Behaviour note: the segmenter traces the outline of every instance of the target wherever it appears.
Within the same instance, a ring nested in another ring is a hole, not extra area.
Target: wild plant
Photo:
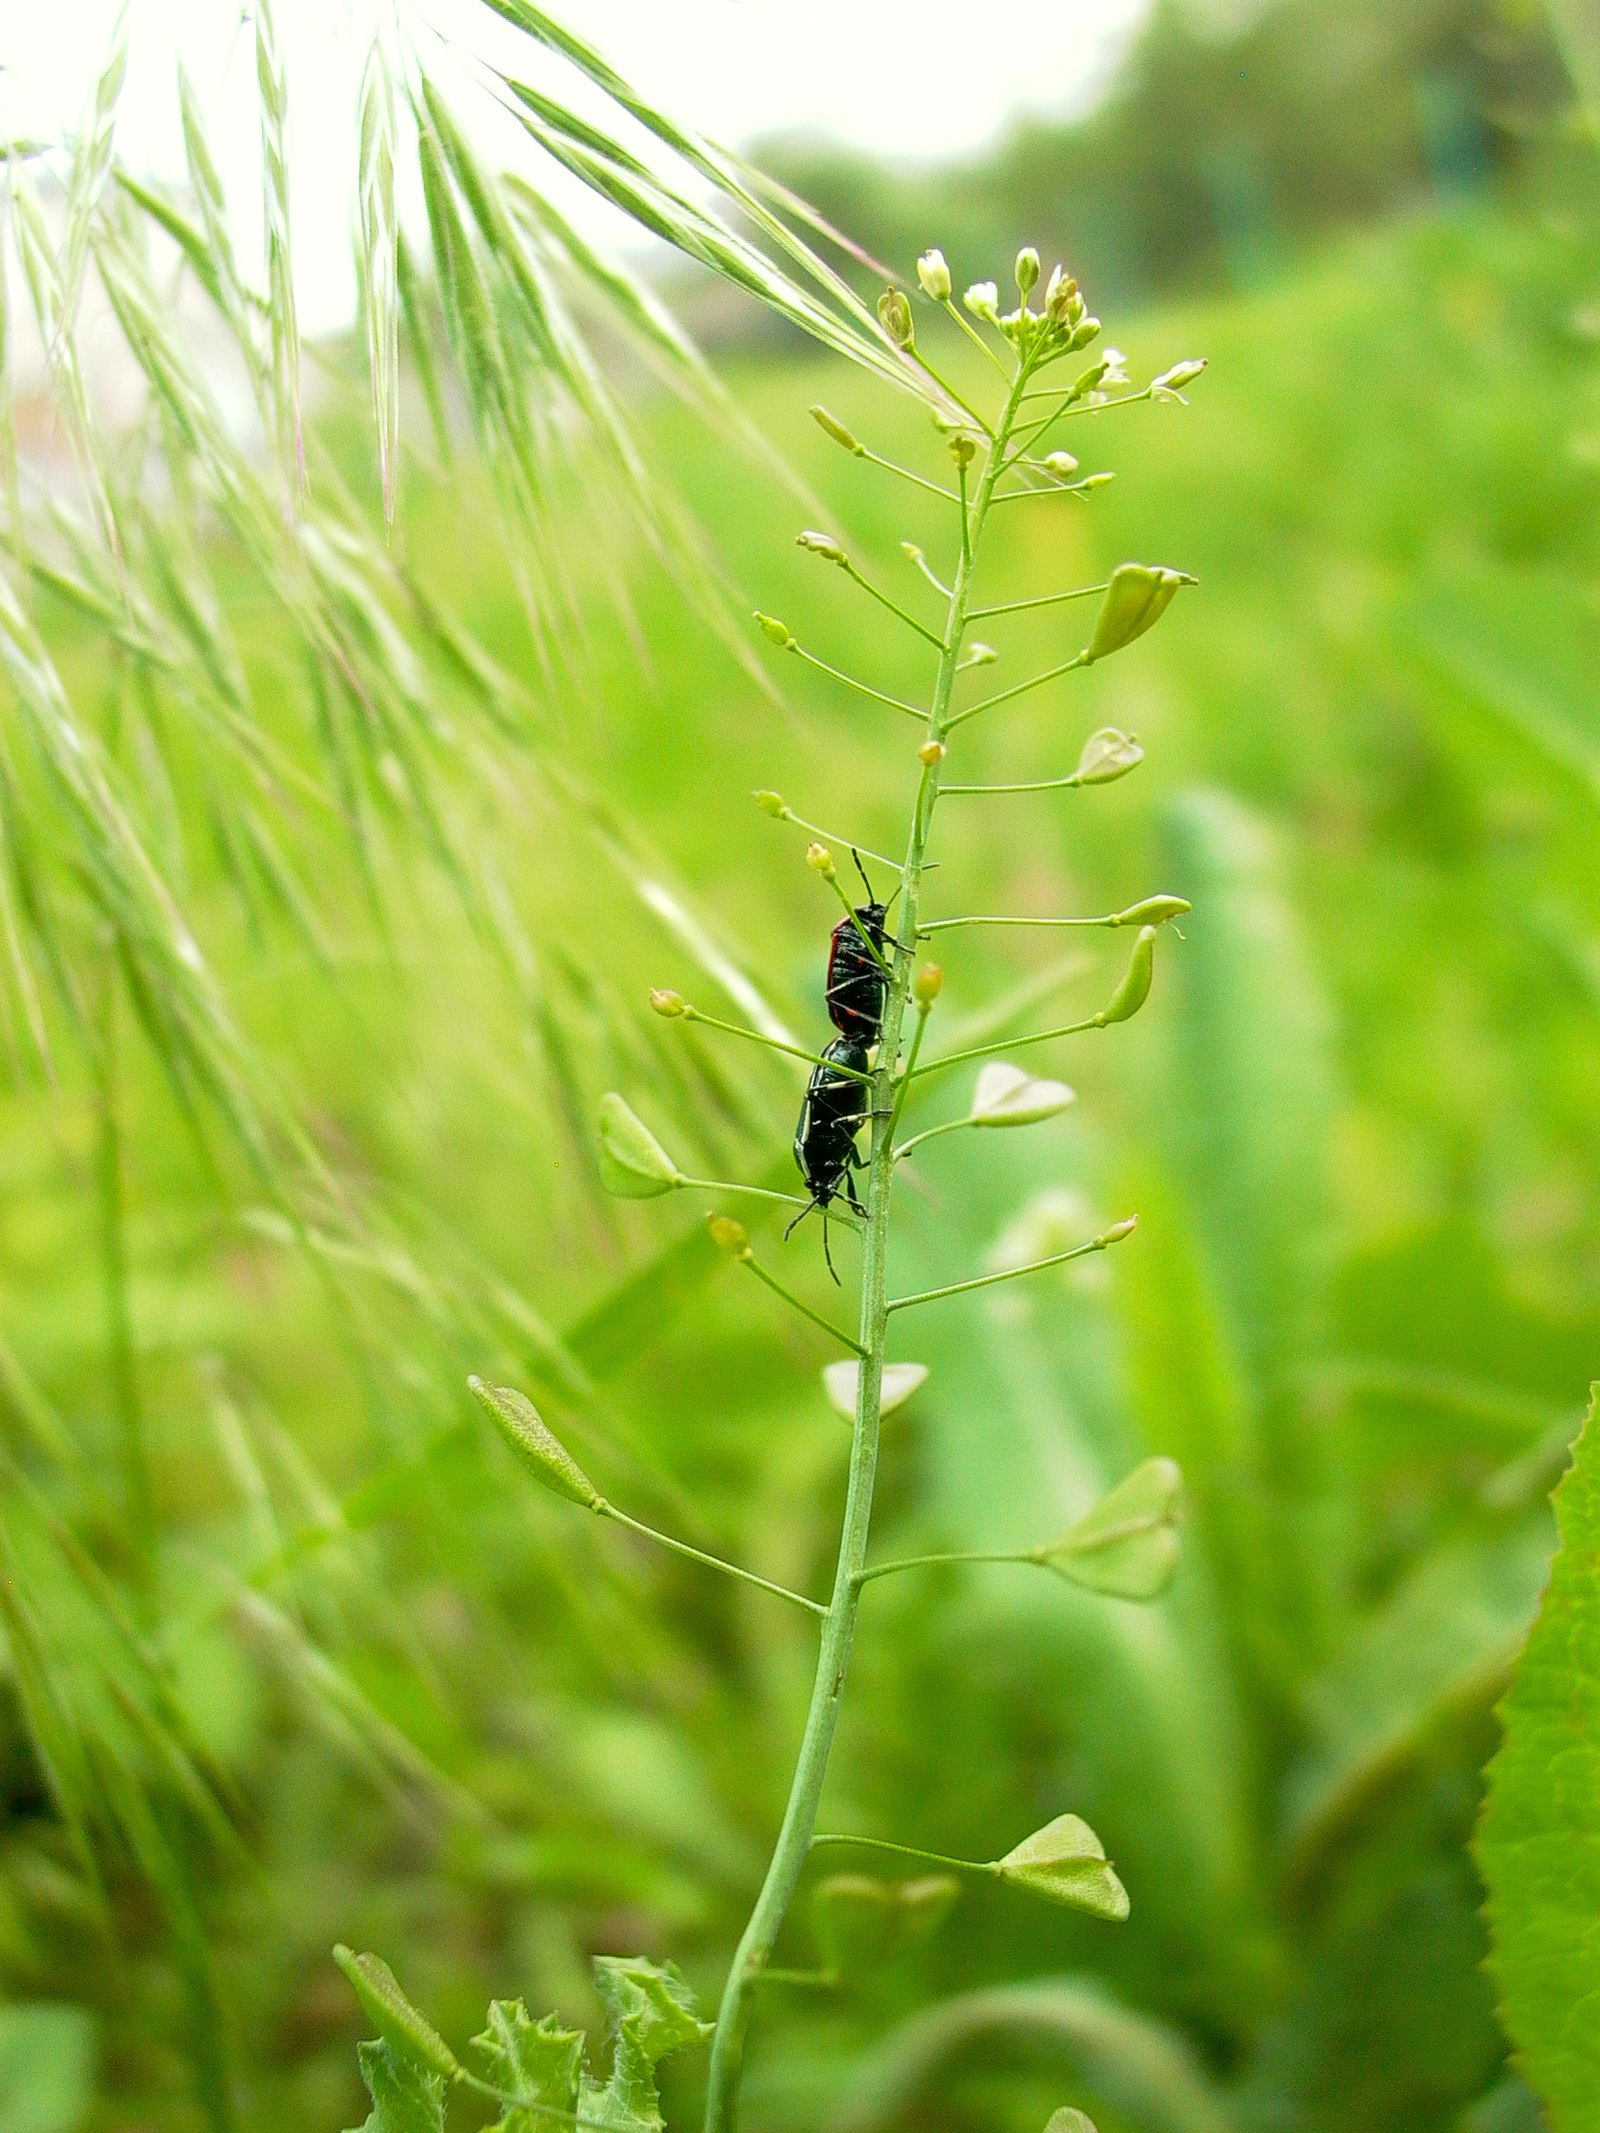
[[[1044,1570],[1099,1595],[1143,1602],[1164,1590],[1176,1561],[1181,1476],[1168,1458],[1146,1460],[1068,1530],[1019,1551],[944,1553],[871,1561],[869,1545],[881,1420],[927,1377],[921,1363],[889,1350],[906,1314],[1112,1249],[1135,1234],[1134,1215],[1031,1260],[902,1294],[891,1285],[892,1209],[901,1166],[953,1131],[1023,1130],[1054,1118],[1074,1100],[1068,1085],[1018,1064],[1014,1055],[1111,1029],[1133,1017],[1149,998],[1160,932],[1190,906],[1167,892],[1104,915],[924,914],[938,808],[1094,789],[1133,772],[1143,757],[1136,739],[1110,726],[1089,735],[1072,770],[1027,784],[982,784],[958,778],[963,727],[1134,644],[1193,579],[1179,569],[1125,561],[1105,581],[1012,600],[989,598],[978,565],[994,512],[1061,495],[1087,505],[1105,481],[1057,441],[1060,425],[1131,403],[1178,400],[1204,365],[1186,360],[1137,389],[1109,347],[1065,371],[1102,333],[1074,279],[1057,266],[1034,308],[1041,262],[1029,246],[1015,260],[1016,306],[1003,314],[994,282],[969,287],[958,305],[940,252],[919,259],[916,279],[934,318],[954,325],[999,379],[986,395],[960,389],[920,343],[909,294],[891,286],[878,304],[886,337],[931,387],[945,473],[935,476],[880,455],[823,406],[810,410],[822,430],[866,469],[939,496],[949,513],[950,555],[941,568],[909,543],[906,555],[942,607],[933,622],[892,594],[830,532],[802,530],[798,546],[834,569],[926,647],[935,667],[926,704],[907,702],[820,659],[776,616],[755,615],[765,640],[916,726],[904,860],[893,862],[804,819],[775,791],[755,795],[764,812],[808,835],[807,861],[843,907],[826,954],[834,1041],[813,1050],[707,1012],[667,987],[650,996],[661,1017],[799,1056],[812,1070],[795,1149],[807,1195],[688,1175],[617,1092],[604,1098],[597,1121],[602,1179],[620,1197],[709,1194],[711,1237],[733,1261],[845,1351],[825,1374],[829,1393],[853,1424],[848,1484],[832,1590],[822,1602],[641,1523],[602,1494],[520,1390],[472,1379],[471,1387],[527,1474],[574,1505],[787,1602],[817,1622],[818,1659],[788,1797],[763,1882],[730,1965],[714,2024],[701,2021],[681,1973],[641,1958],[599,1958],[595,1978],[610,2023],[611,2070],[604,2080],[586,2068],[582,2037],[514,2002],[493,2002],[471,2068],[460,2061],[375,1955],[336,1954],[380,2036],[361,2047],[361,2068],[374,2102],[368,2133],[440,2133],[448,2090],[458,2084],[502,2105],[501,2133],[527,2133],[544,2120],[637,2133],[662,2125],[654,2067],[669,2052],[709,2038],[705,2133],[733,2133],[746,2037],[763,1989],[840,1984],[841,1948],[854,1936],[932,1929],[965,1876],[983,1876],[1115,1924],[1131,1901],[1096,1832],[1069,1807],[989,1860],[945,1857],[889,1833],[817,1826],[865,1591],[874,1581],[940,1566],[1001,1562]],[[926,1046],[944,979],[922,950],[952,929],[1022,925],[1133,931],[1133,947],[1119,978],[1093,1013],[1014,1035]],[[837,1223],[860,1247],[854,1330],[798,1295],[720,1202],[739,1196],[792,1211],[789,1235],[813,1211]],[[973,686],[997,655],[968,634],[977,623],[1098,602],[1074,649],[1027,679],[980,695]],[[936,1870],[895,1884],[848,1873],[820,1878],[814,1893],[822,1968],[776,1964],[780,1937],[813,1859],[842,1849],[873,1852]],[[925,1098],[941,1077],[970,1066],[978,1070],[965,1110],[918,1126]],[[880,903],[867,880],[863,857],[894,870],[894,893]],[[868,891],[859,905],[835,854],[847,850]],[[1050,2121],[1058,2133],[1088,2122],[1067,2106]]]

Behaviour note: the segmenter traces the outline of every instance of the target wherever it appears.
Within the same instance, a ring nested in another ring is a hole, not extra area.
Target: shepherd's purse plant
[[[745,2045],[762,1986],[838,1985],[854,1936],[932,1930],[965,1876],[985,1876],[1113,1923],[1126,1918],[1131,1900],[1094,1830],[1068,1809],[988,1860],[949,1859],[884,1832],[819,1830],[819,1812],[867,1586],[936,1565],[1002,1561],[1053,1572],[1088,1590],[1129,1602],[1163,1591],[1176,1556],[1181,1477],[1165,1458],[1140,1465],[1071,1529],[1020,1551],[869,1559],[881,1419],[927,1377],[920,1363],[887,1360],[891,1321],[967,1293],[1110,1250],[1134,1234],[1133,1214],[1032,1259],[917,1292],[896,1292],[891,1279],[892,1208],[899,1167],[943,1134],[1036,1127],[1072,1103],[1072,1089],[1003,1057],[1107,1030],[1135,1015],[1150,995],[1158,937],[1189,905],[1166,892],[1099,917],[923,916],[924,888],[939,807],[1091,788],[1129,774],[1143,756],[1135,739],[1109,726],[1090,735],[1073,767],[1033,784],[981,784],[961,779],[962,727],[1135,643],[1192,579],[1179,569],[1124,561],[1104,581],[1027,599],[991,600],[979,577],[984,538],[995,510],[1063,494],[1087,505],[1110,474],[1084,471],[1058,440],[1061,425],[1114,406],[1179,399],[1204,365],[1190,360],[1135,388],[1114,349],[1088,353],[1102,331],[1072,277],[1057,267],[1034,308],[1041,262],[1025,247],[1015,261],[1016,307],[1002,314],[995,284],[976,284],[957,303],[942,254],[924,254],[916,276],[931,313],[974,343],[998,379],[986,402],[958,391],[920,345],[910,296],[891,286],[878,306],[885,337],[933,399],[943,472],[925,473],[880,456],[823,406],[810,412],[837,445],[879,474],[938,493],[949,511],[949,553],[942,570],[909,543],[905,553],[943,609],[931,622],[893,596],[829,532],[802,531],[798,545],[836,569],[927,646],[934,670],[926,704],[899,701],[863,678],[826,670],[877,707],[915,722],[904,860],[894,864],[894,895],[857,906],[832,847],[861,852],[800,818],[776,792],[755,795],[766,814],[812,833],[806,858],[844,906],[828,960],[833,1041],[812,1051],[707,1013],[667,988],[651,995],[657,1013],[801,1056],[812,1069],[795,1143],[806,1195],[688,1176],[617,1092],[604,1098],[598,1123],[601,1175],[612,1192],[639,1200],[684,1191],[708,1195],[711,1236],[738,1265],[831,1336],[845,1352],[825,1373],[828,1397],[853,1424],[848,1486],[832,1589],[826,1602],[785,1588],[644,1525],[605,1498],[518,1389],[472,1380],[472,1389],[527,1474],[574,1505],[785,1600],[816,1620],[819,1656],[787,1801],[760,1892],[730,1964],[714,2025],[697,2017],[687,1983],[673,1966],[608,1955],[595,1964],[613,2055],[605,2079],[587,2069],[582,2037],[513,2003],[492,2003],[470,2067],[459,2059],[376,1956],[339,1949],[338,1959],[379,2035],[359,2053],[373,2108],[368,2133],[440,2133],[449,2089],[462,2085],[501,2105],[500,2133],[563,2123],[637,2133],[662,2125],[655,2069],[665,2054],[709,2038],[705,2133],[733,2133]],[[1007,1038],[924,1048],[943,985],[940,966],[922,953],[946,929],[1023,924],[1132,931],[1126,967],[1095,1012]],[[859,1285],[853,1331],[796,1296],[721,1201],[737,1194],[794,1205],[794,1225],[815,1208],[859,1237]],[[1040,674],[985,694],[973,681],[996,657],[970,630],[1026,610],[1081,607],[1094,618]],[[848,1873],[818,1880],[813,1902],[824,1967],[806,1972],[774,1964],[779,1939],[814,1855],[847,1846],[918,1863],[916,1880],[891,1884]],[[935,1077],[976,1067],[972,1098],[960,1116],[916,1129],[917,1106]],[[757,626],[778,652],[823,665],[781,619],[758,612]],[[1050,2122],[1060,2133],[1088,2122],[1066,2107]]]

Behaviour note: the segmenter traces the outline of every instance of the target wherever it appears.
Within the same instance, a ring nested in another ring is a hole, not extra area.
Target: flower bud
[[[1070,400],[1075,401],[1081,399],[1093,391],[1100,383],[1110,365],[1104,358],[1097,358],[1075,380],[1070,393]]]
[[[763,789],[755,792],[754,797],[758,808],[765,814],[775,819],[782,819],[788,812],[786,803],[780,794],[774,791]]]
[[[1197,582],[1191,575],[1162,566],[1125,563],[1114,569],[1084,657],[1089,664],[1123,648],[1150,629],[1165,611],[1178,589]]]
[[[1101,1246],[1107,1247],[1124,1240],[1135,1232],[1138,1225],[1136,1216],[1132,1216],[1116,1222],[1095,1241]]]
[[[1153,380],[1150,387],[1154,398],[1180,397],[1182,388],[1197,380],[1207,367],[1206,359],[1188,359],[1178,363]]]
[[[796,536],[796,544],[806,551],[843,567],[847,564],[848,558],[840,543],[832,536],[820,531],[806,530]]]
[[[970,465],[976,455],[976,441],[967,431],[957,430],[950,435],[948,442],[948,449],[954,461],[962,468]]]
[[[909,300],[900,289],[890,288],[885,290],[878,300],[877,311],[880,322],[889,338],[900,348],[910,348],[914,343],[914,327]]]
[[[1105,727],[1092,734],[1085,743],[1074,775],[1078,783],[1086,785],[1111,782],[1127,774],[1143,760],[1144,750],[1136,740],[1113,727]]]
[[[1017,253],[1014,269],[1014,279],[1024,301],[1040,279],[1041,264],[1037,250],[1031,246],[1025,246]]]
[[[1135,1015],[1148,998],[1153,978],[1153,954],[1157,931],[1156,927],[1147,925],[1140,930],[1124,976],[1108,1004],[1094,1019],[1099,1027],[1122,1022]]]
[[[993,324],[998,324],[998,294],[996,284],[991,281],[973,284],[965,291],[963,301],[965,308],[975,317]]]
[[[1053,270],[1046,290],[1045,312],[1053,324],[1058,326],[1070,322],[1071,308],[1078,295],[1078,285],[1074,279],[1058,264]]]
[[[651,988],[649,996],[650,1005],[657,1014],[669,1019],[683,1017],[687,1012],[687,1005],[679,992],[669,988]]]
[[[836,879],[836,871],[831,852],[819,842],[813,841],[807,846],[806,863],[826,880]]]
[[[1193,908],[1188,900],[1175,895],[1159,894],[1148,897],[1116,914],[1112,922],[1117,927],[1131,925],[1140,926],[1148,924],[1158,927],[1189,912]]]
[[[1074,455],[1063,449],[1056,449],[1047,455],[1042,463],[1048,472],[1060,479],[1066,479],[1078,472],[1079,462]]]
[[[670,1192],[683,1182],[678,1167],[620,1095],[612,1091],[602,1098],[598,1113],[599,1166],[602,1183],[608,1192],[624,1198],[649,1198]]]
[[[525,1395],[513,1388],[491,1386],[476,1375],[468,1378],[469,1388],[489,1414],[519,1462],[532,1477],[556,1493],[591,1510],[600,1507],[604,1500],[556,1437],[552,1434]]]
[[[932,768],[944,760],[948,752],[945,743],[934,739],[930,739],[921,744],[917,752],[919,759],[926,768]]]
[[[1101,322],[1091,315],[1081,319],[1073,329],[1068,342],[1069,349],[1076,350],[1089,345],[1101,332]]]
[[[912,987],[913,997],[918,1007],[925,1012],[930,1009],[941,993],[944,981],[944,974],[941,966],[930,961],[921,966],[915,975]]]
[[[809,411],[812,417],[827,435],[855,456],[864,456],[865,448],[846,425],[820,404],[813,404]]]
[[[733,1218],[712,1212],[707,1218],[707,1225],[712,1241],[718,1249],[735,1258],[742,1258],[749,1254],[751,1249],[747,1232],[742,1224]]]
[[[952,286],[950,272],[940,249],[932,248],[920,257],[917,263],[918,279],[925,294],[935,301],[942,302],[950,297]]]
[[[789,629],[781,620],[756,610],[755,615],[758,625],[769,640],[786,649],[794,648],[796,641]]]
[[[995,648],[981,641],[974,641],[970,646],[962,663],[964,668],[979,667],[994,663],[998,660],[999,654]]]
[[[1075,485],[1077,493],[1091,493],[1108,485],[1115,480],[1114,471],[1106,470],[1090,474]]]

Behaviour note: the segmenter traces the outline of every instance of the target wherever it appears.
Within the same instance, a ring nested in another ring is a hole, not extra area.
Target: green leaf
[[[334,1960],[352,1986],[365,2013],[395,2052],[408,2064],[443,2078],[454,2078],[461,2069],[451,2050],[423,2013],[410,2002],[389,1967],[379,1956],[366,1952],[358,1954],[342,1944],[333,1949]]]
[[[468,1379],[469,1388],[494,1420],[499,1431],[526,1471],[546,1488],[591,1510],[602,1502],[602,1498],[526,1397],[515,1388],[491,1386],[475,1375]]]
[[[1182,1474],[1175,1461],[1159,1456],[1143,1462],[1044,1553],[1049,1566],[1074,1583],[1097,1592],[1137,1600],[1154,1599],[1169,1586],[1178,1556],[1177,1521],[1182,1501]]]
[[[358,2043],[357,2055],[362,2077],[374,2106],[359,2133],[443,2133],[445,2082],[443,2075],[429,2070],[401,2053],[386,2039]]]
[[[1487,1887],[1492,1947],[1490,1966],[1499,1990],[1502,2017],[1518,2051],[1520,2069],[1547,2102],[1557,2133],[1594,2133],[1600,2126],[1600,1841],[1600,1432],[1595,1395],[1554,1501],[1561,1541],[1539,1616],[1501,1707],[1504,1742],[1489,1768],[1487,1801],[1475,1848]]]
[[[1094,1831],[1077,1815],[1063,1814],[1029,1836],[996,1863],[1002,1879],[1047,1898],[1114,1922],[1129,1916],[1129,1900]]]
[[[96,2045],[94,2021],[83,2009],[67,2005],[25,2003],[0,2008],[0,2128],[5,2133],[76,2133],[93,2104]]]
[[[656,1139],[618,1093],[609,1091],[601,1100],[598,1116],[599,1164],[601,1179],[607,1191],[623,1198],[649,1198],[670,1192],[683,1182],[682,1174]]]
[[[575,2113],[583,2058],[583,2038],[579,2032],[563,2029],[553,2014],[533,2023],[520,1999],[512,2002],[490,2002],[486,2029],[471,2041],[485,2061],[488,2077],[494,2085],[546,2110],[568,2115]],[[531,2109],[507,2107],[494,2133],[548,2133],[550,2118]]]
[[[654,2067],[668,2053],[709,2036],[713,2027],[694,2015],[691,1990],[675,1965],[658,1966],[643,1958],[599,1957],[594,1962],[596,1986],[607,2013],[613,2049],[612,2074],[603,2085],[584,2075],[577,2108],[584,2123],[611,2133],[659,2133],[663,2125]]]
[[[974,1127],[997,1128],[1029,1125],[1054,1117],[1077,1100],[1074,1091],[1064,1082],[1036,1077],[1023,1068],[1002,1060],[988,1062],[979,1073],[968,1114]]]

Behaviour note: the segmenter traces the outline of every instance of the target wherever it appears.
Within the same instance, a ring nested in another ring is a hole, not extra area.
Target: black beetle
[[[868,1070],[868,1049],[859,1039],[847,1035],[830,1042],[812,1072],[803,1101],[794,1142],[795,1159],[812,1199],[786,1228],[785,1238],[813,1207],[823,1212],[824,1249],[830,1273],[838,1280],[827,1246],[827,1208],[841,1193],[858,1213],[863,1212],[851,1170],[864,1167],[855,1140],[869,1113],[870,1084],[862,1078]]]
[[[830,1019],[843,1034],[869,1047],[879,1040],[888,984],[883,959],[889,943],[885,923],[889,906],[876,899],[858,853],[851,851],[870,900],[863,906],[855,907],[855,916],[842,919],[833,929],[827,969],[826,1000]]]

